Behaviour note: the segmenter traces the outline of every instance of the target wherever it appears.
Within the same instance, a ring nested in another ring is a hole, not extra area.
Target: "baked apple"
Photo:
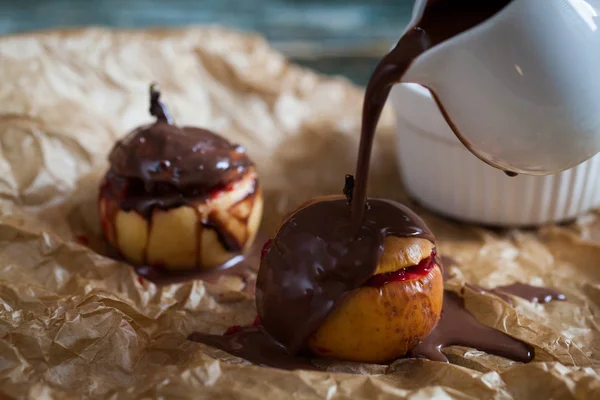
[[[262,211],[262,196],[255,167],[242,147],[233,144],[213,132],[200,128],[175,125],[160,100],[160,94],[154,85],[150,88],[150,113],[157,118],[155,123],[137,128],[115,144],[109,156],[110,167],[101,184],[98,205],[103,231],[109,243],[126,259],[134,264],[155,266],[173,270],[206,269],[221,266],[250,247],[259,227]]]
[[[320,356],[359,362],[383,362],[392,360],[404,355],[430,333],[439,321],[443,302],[443,281],[442,272],[437,260],[433,236],[420,218],[405,207],[391,201],[371,199],[365,212],[365,222],[359,232],[352,234],[349,203],[341,196],[330,196],[311,201],[286,217],[272,241],[265,246],[257,281],[257,308],[260,319],[267,333],[293,353],[308,350]]]

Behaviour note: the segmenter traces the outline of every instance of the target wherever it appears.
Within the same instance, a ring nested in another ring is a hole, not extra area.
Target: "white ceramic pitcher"
[[[559,172],[579,164],[600,151],[600,16],[600,0],[514,0],[489,20],[427,51],[412,64],[402,81],[418,83],[431,89],[438,97],[449,118],[465,140],[474,154],[495,167],[526,174],[541,175]],[[426,0],[417,0],[413,14],[413,24],[422,15]]]

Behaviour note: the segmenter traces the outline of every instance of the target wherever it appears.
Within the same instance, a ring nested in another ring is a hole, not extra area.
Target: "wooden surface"
[[[276,47],[298,62],[326,73],[344,75],[363,85],[376,62],[400,36],[409,19],[413,0],[177,0],[22,0],[16,1],[0,0],[0,34],[52,28],[94,25],[120,27],[175,26],[202,24],[218,24],[238,29],[257,32],[263,35]]]

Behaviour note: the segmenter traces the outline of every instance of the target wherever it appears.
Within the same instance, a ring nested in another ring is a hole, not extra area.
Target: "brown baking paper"
[[[376,139],[370,193],[406,202],[421,214],[438,236],[440,252],[456,259],[461,265],[446,288],[458,291],[466,281],[489,287],[518,281],[555,287],[565,292],[569,301],[538,305],[516,299],[514,308],[495,297],[465,290],[466,307],[481,321],[535,346],[536,361],[525,365],[458,346],[445,350],[453,364],[404,359],[387,366],[320,361],[323,372],[287,371],[258,367],[221,351],[185,339],[193,330],[220,334],[232,325],[250,324],[256,315],[253,297],[239,291],[243,284],[230,279],[215,285],[196,281],[160,287],[137,277],[129,266],[99,254],[88,247],[103,251],[95,205],[99,179],[106,168],[106,155],[115,139],[149,120],[147,91],[150,81],[160,82],[165,100],[178,123],[208,127],[245,146],[258,166],[266,198],[263,231],[272,233],[282,214],[311,197],[341,192],[345,173],[353,172],[358,143],[362,91],[343,79],[327,78],[293,65],[261,39],[217,28],[114,32],[98,29],[28,34],[0,38],[0,384],[3,394],[21,398],[249,398],[346,399],[437,398],[468,399],[600,398],[600,237],[595,215],[589,215],[568,226],[551,226],[535,231],[492,231],[440,219],[412,203],[403,191],[395,165],[393,117],[387,109]]]

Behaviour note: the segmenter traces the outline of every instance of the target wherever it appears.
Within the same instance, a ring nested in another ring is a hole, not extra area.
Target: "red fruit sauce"
[[[390,282],[400,282],[419,279],[428,274],[435,266],[435,252],[432,252],[429,258],[424,259],[417,265],[401,269],[397,271],[374,275],[362,286],[374,287],[379,288]]]
[[[235,183],[232,183],[224,185],[219,185],[213,188],[210,192],[209,197],[212,199],[219,197],[225,193],[233,190],[235,186]]]

